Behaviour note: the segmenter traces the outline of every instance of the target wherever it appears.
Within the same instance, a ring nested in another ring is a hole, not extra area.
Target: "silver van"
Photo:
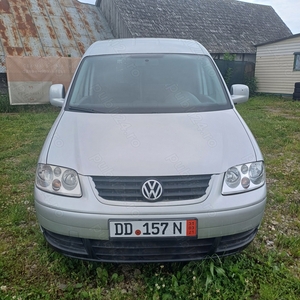
[[[90,46],[79,64],[66,96],[62,85],[56,84],[50,88],[50,103],[62,108],[45,142],[38,161],[34,193],[37,217],[47,242],[57,250],[68,256],[94,261],[113,262],[142,262],[199,260],[214,254],[222,256],[235,253],[245,248],[254,238],[262,219],[266,202],[266,184],[263,157],[251,132],[235,108],[233,104],[248,101],[249,89],[244,85],[233,85],[230,93],[208,51],[199,42],[188,40],[140,38],[99,41]]]

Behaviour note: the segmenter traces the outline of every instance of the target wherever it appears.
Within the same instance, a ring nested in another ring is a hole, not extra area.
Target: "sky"
[[[289,28],[292,32],[293,34],[297,34],[300,33],[300,18],[299,14],[300,8],[300,0],[240,0],[238,1],[267,5],[272,6],[273,8],[280,17]]]
[[[300,18],[299,14],[300,8],[300,0],[240,0],[238,1],[267,5],[272,6],[276,12],[281,18],[284,22],[289,28],[292,32],[293,34],[297,34],[300,33]],[[95,4],[95,0],[78,0],[81,2],[86,3]]]

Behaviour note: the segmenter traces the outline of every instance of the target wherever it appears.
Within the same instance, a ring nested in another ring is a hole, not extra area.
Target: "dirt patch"
[[[272,115],[283,117],[289,119],[300,119],[298,118],[300,117],[295,114],[291,114],[290,112],[286,111],[285,111],[281,108],[275,108],[267,107],[266,109],[265,107],[265,111],[266,111]]]

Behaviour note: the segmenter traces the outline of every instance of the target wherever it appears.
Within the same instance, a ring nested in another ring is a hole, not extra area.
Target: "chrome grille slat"
[[[140,177],[106,176],[91,176],[100,197],[107,200],[122,201],[145,201],[141,191],[144,182],[150,179],[154,179],[160,182],[163,188],[163,194],[160,201],[167,201],[190,200],[199,198],[205,195],[207,189],[212,175],[188,175],[184,176],[162,176],[148,177],[144,176]]]

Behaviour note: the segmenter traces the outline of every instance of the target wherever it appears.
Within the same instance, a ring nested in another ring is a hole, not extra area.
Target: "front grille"
[[[224,256],[236,253],[244,249],[253,239],[257,232],[257,228],[245,232],[223,237],[201,239],[179,238],[162,239],[130,240],[126,241],[85,239],[65,236],[54,233],[44,230],[44,234],[48,243],[58,251],[68,256],[92,261],[113,262],[161,262],[182,261],[199,260],[204,259],[212,255],[216,254],[220,256]]]
[[[197,199],[204,196],[208,187],[212,175],[190,175],[186,176],[178,176],[140,177],[123,177],[93,176],[92,178],[96,188],[100,197],[107,200],[122,201],[146,201],[142,194],[142,186],[147,180],[152,179],[159,181],[163,189],[163,193],[159,201],[171,201]]]

